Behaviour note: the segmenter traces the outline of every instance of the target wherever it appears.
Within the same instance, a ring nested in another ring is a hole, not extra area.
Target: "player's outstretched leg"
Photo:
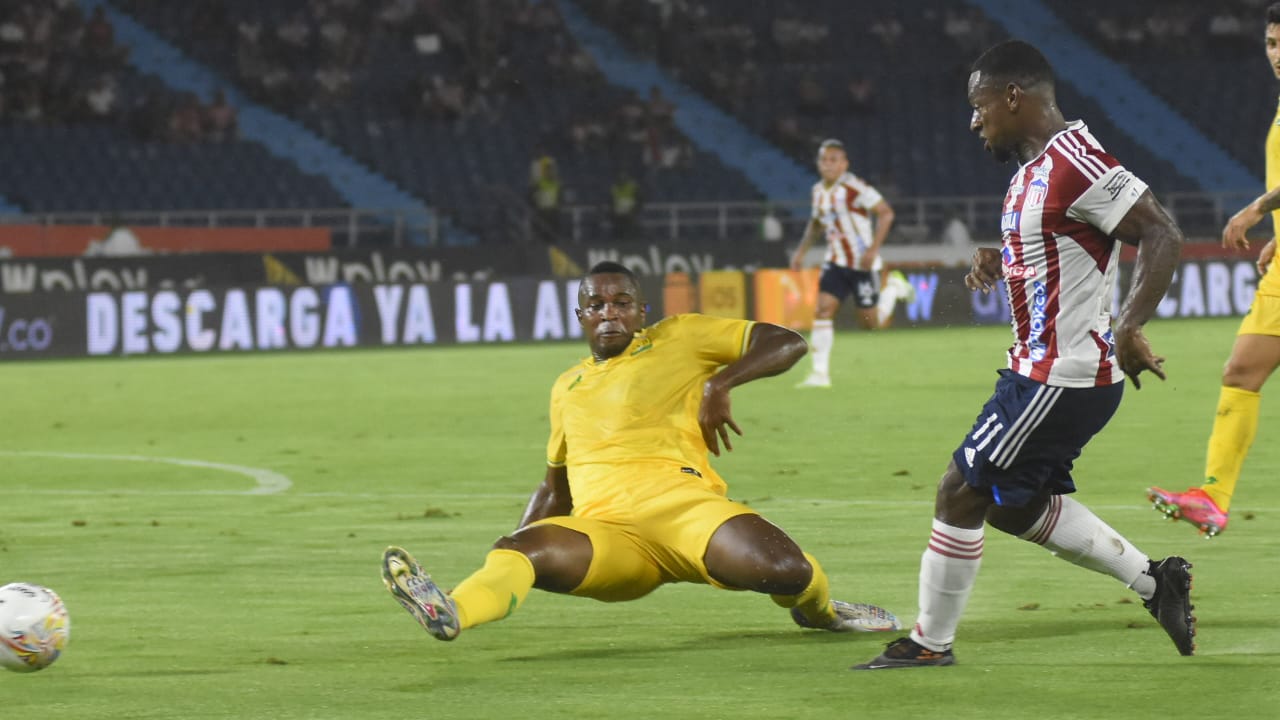
[[[1197,527],[1207,540],[1215,537],[1225,529],[1229,520],[1227,511],[1219,506],[1209,495],[1199,488],[1193,488],[1183,492],[1173,492],[1157,487],[1147,488],[1147,497],[1155,509],[1171,520],[1183,520]]]
[[[838,632],[885,632],[899,630],[901,626],[896,616],[891,612],[878,606],[864,603],[851,603],[830,599],[829,580],[815,557],[807,553],[801,553],[811,568],[811,577],[806,587],[796,595],[772,594],[772,600],[780,606],[789,609],[792,620],[800,627]]]
[[[1190,597],[1192,583],[1191,564],[1181,557],[1170,556],[1158,562],[1151,560],[1149,573],[1156,581],[1155,594],[1143,604],[1171,638],[1181,655],[1193,655],[1195,647],[1196,619],[1192,613],[1194,609]]]
[[[461,628],[457,608],[453,600],[439,587],[406,550],[392,545],[384,551],[382,565],[382,576],[387,589],[430,635],[438,639],[448,641],[457,638]]]
[[[795,623],[803,628],[820,629],[835,632],[888,632],[900,630],[902,626],[897,617],[891,612],[881,607],[865,603],[851,603],[832,599],[830,606],[836,618],[825,624],[817,624],[806,617],[798,607],[791,608],[790,614]]]

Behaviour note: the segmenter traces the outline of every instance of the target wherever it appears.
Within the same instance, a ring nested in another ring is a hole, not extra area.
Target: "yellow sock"
[[[513,550],[495,549],[488,553],[484,566],[466,579],[450,593],[458,608],[460,627],[464,629],[505,618],[520,606],[533,586],[535,579],[535,572],[531,561],[523,554]]]
[[[815,627],[824,627],[832,623],[837,618],[831,603],[828,579],[817,560],[807,552],[803,554],[813,568],[813,575],[809,584],[799,595],[772,595],[771,597],[775,603],[784,608],[794,608]]]
[[[1221,391],[1212,433],[1209,440],[1206,462],[1205,479],[1202,490],[1214,500],[1224,512],[1228,509],[1245,458],[1255,437],[1258,424],[1260,393],[1224,386]]]

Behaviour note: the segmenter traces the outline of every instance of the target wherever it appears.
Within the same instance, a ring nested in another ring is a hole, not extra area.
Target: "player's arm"
[[[875,218],[872,245],[862,258],[863,269],[868,270],[873,267],[873,263],[886,239],[895,220],[895,212],[886,200],[881,199],[870,209]]]
[[[732,418],[729,393],[732,388],[759,378],[777,375],[791,368],[808,350],[807,342],[797,333],[784,327],[767,323],[757,323],[752,326],[747,348],[740,358],[724,367],[704,383],[703,396],[698,418],[704,441],[713,455],[720,456],[718,439],[723,442],[726,450],[732,450],[728,430],[733,429],[740,437],[743,433]]]
[[[573,507],[568,482],[567,468],[563,466],[548,466],[545,478],[530,498],[518,527],[522,528],[534,522],[548,517],[569,515]]]
[[[803,268],[803,262],[805,255],[812,244],[822,233],[822,227],[821,222],[817,219],[813,217],[807,225],[799,246],[793,254],[791,261],[791,269],[795,270],[799,270]]]
[[[1120,241],[1137,246],[1137,257],[1130,289],[1118,316],[1114,330],[1116,354],[1120,367],[1133,381],[1136,388],[1140,388],[1139,374],[1144,370],[1149,370],[1162,380],[1166,378],[1162,366],[1165,358],[1154,355],[1141,329],[1152,316],[1169,287],[1179,260],[1184,239],[1182,231],[1147,189],[1114,229],[1113,236]]]
[[[1258,224],[1267,214],[1280,208],[1280,185],[1260,196],[1232,216],[1225,226],[1222,235],[1222,245],[1226,248],[1246,249],[1250,246],[1246,235],[1246,231]],[[1274,237],[1272,250],[1274,254]]]

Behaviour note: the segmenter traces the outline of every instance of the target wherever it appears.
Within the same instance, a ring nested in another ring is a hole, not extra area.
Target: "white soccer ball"
[[[0,588],[0,666],[16,672],[33,672],[49,666],[58,658],[69,640],[70,622],[68,614],[61,600],[55,592],[43,586],[26,583],[11,583]]]

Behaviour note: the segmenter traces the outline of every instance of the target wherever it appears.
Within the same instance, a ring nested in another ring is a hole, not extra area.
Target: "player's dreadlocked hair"
[[[985,77],[999,83],[1011,82],[1027,89],[1037,85],[1045,84],[1052,90],[1055,80],[1052,68],[1041,52],[1028,43],[1018,40],[1010,40],[995,45],[982,54],[973,64],[970,72],[979,72]]]

